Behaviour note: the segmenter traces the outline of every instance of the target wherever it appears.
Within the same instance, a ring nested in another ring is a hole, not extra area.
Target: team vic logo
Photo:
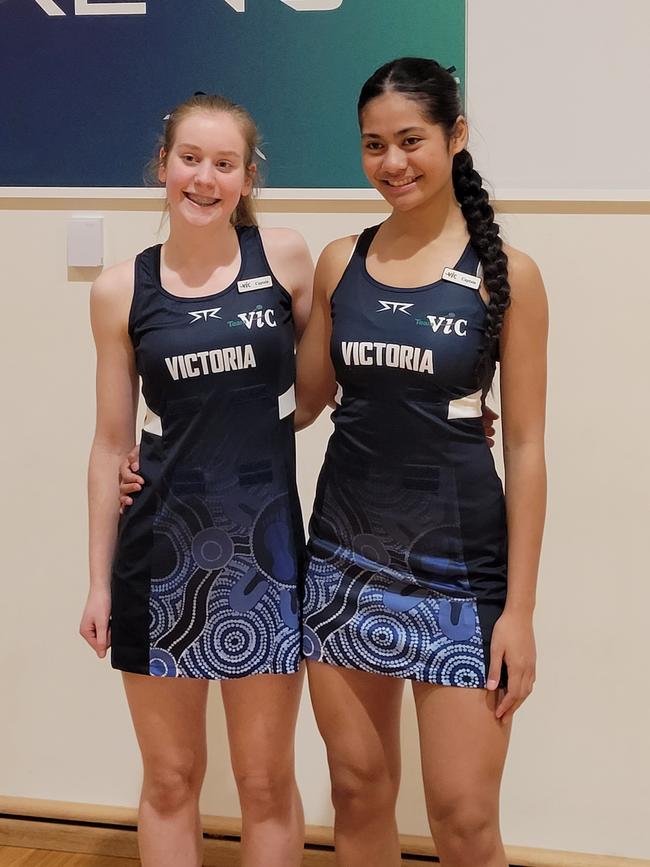
[[[244,325],[249,331],[255,328],[262,328],[266,326],[273,328],[277,326],[277,322],[275,318],[275,312],[273,308],[264,309],[259,304],[254,310],[237,314],[238,319],[227,322],[230,327],[236,327]]]
[[[207,322],[208,319],[222,319],[217,313],[222,309],[220,307],[216,308],[208,309],[187,313],[192,317],[191,324],[201,321]]]
[[[434,333],[440,332],[445,335],[455,334],[461,337],[466,337],[468,321],[465,319],[456,319],[451,316],[438,316],[428,315],[427,320]]]
[[[413,303],[390,302],[379,300],[381,307],[375,312],[382,312],[389,311],[393,313],[400,313],[411,316],[409,309],[414,306]]]

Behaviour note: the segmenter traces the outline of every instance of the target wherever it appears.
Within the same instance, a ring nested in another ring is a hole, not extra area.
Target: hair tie
[[[461,82],[460,78],[456,75],[453,74],[457,71],[455,66],[452,65],[446,69],[446,72],[453,76],[456,85],[460,86]]]
[[[199,96],[205,96],[209,95],[206,92],[202,91],[195,91],[193,94],[194,97]],[[172,113],[171,112],[167,114],[162,118],[164,122],[168,121],[170,118]]]

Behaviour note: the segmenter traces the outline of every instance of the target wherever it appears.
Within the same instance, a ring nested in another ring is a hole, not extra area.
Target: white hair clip
[[[257,147],[255,147],[254,150],[258,157],[265,161],[267,161],[267,159],[263,152]]]

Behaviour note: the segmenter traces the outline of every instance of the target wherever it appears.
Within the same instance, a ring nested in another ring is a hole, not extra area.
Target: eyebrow
[[[424,128],[416,127],[409,127],[398,131],[395,135],[400,136],[404,135],[410,132],[418,132],[423,133],[425,132]],[[361,138],[381,138],[380,134],[372,133],[363,133]]]
[[[197,145],[189,143],[180,143],[175,146],[179,149],[186,149],[198,151],[201,151],[201,148]],[[242,156],[237,151],[229,150],[218,151],[218,153],[223,156],[238,157]]]

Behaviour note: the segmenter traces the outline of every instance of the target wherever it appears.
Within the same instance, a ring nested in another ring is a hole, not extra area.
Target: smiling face
[[[172,217],[178,216],[194,225],[203,226],[221,222],[228,223],[241,198],[251,193],[255,168],[248,163],[248,146],[242,129],[236,118],[226,112],[193,110],[178,123],[173,142],[168,152],[161,151],[160,160],[159,179],[166,187],[168,204]]]
[[[440,124],[433,124],[426,118],[418,101],[393,91],[387,91],[367,102],[361,114],[362,154],[363,168],[369,181],[396,210],[409,210],[429,202],[444,190],[448,191],[452,184],[453,156],[462,150],[467,140],[467,127],[464,118],[459,118],[450,137]]]

